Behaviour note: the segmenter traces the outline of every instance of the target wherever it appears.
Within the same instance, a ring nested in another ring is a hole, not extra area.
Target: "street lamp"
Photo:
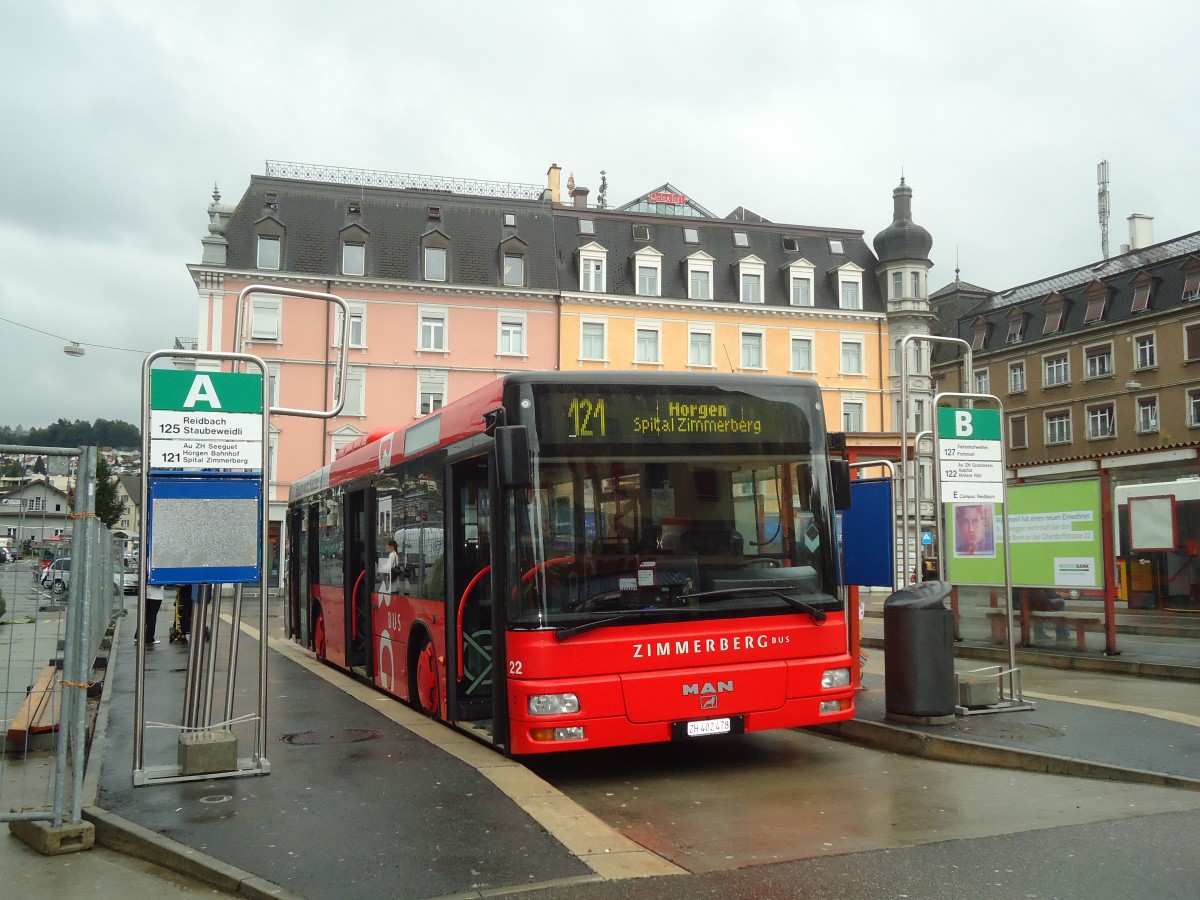
[[[79,357],[84,355],[85,350],[78,342],[70,342],[63,347],[63,351],[67,356]]]

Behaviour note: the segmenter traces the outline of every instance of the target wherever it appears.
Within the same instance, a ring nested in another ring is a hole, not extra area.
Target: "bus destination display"
[[[543,442],[559,444],[581,444],[597,442],[740,442],[767,439],[771,441],[804,439],[792,406],[790,415],[781,415],[779,401],[729,392],[662,392],[653,394],[588,390],[545,393],[539,399],[539,429]],[[778,434],[781,425],[793,434]]]

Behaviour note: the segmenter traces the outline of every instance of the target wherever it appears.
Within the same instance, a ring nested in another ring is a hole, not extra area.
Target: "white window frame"
[[[366,327],[367,303],[347,302],[350,324],[349,347],[353,349],[366,349]],[[343,320],[339,310],[335,310],[335,325],[332,346],[337,347],[341,344]]]
[[[904,271],[893,271],[891,274],[891,295],[889,299],[898,300],[903,298],[904,284]]]
[[[277,362],[267,362],[266,364],[268,383],[268,402],[271,407],[280,407],[280,381],[281,363]]]
[[[607,320],[601,319],[580,319],[580,328],[579,359],[591,361],[607,361],[608,357],[607,350],[607,339],[608,335]],[[587,332],[588,328],[600,328],[600,355],[585,355],[587,340]]]
[[[815,335],[810,332],[791,331],[789,335],[789,371],[797,373],[811,373],[815,371]],[[797,366],[797,344],[807,344],[808,366]]]
[[[738,261],[738,301],[745,304],[761,305],[765,303],[765,262],[756,256],[752,255],[743,258]],[[755,277],[757,281],[757,299],[746,299],[747,288],[754,283]]]
[[[444,307],[431,307],[423,306],[418,308],[418,352],[436,352],[449,353],[448,330],[448,309]],[[427,337],[432,338],[440,333],[441,339],[441,346],[437,346],[434,340],[427,341]],[[433,327],[433,321],[440,321],[440,329]],[[430,326],[427,334],[427,322]]]
[[[1115,403],[1108,401],[1102,403],[1092,404],[1085,407],[1087,419],[1087,440],[1105,440],[1117,438],[1117,425]],[[1106,422],[1108,431],[1102,431],[1101,426]]]
[[[686,263],[688,282],[688,298],[692,300],[711,301],[713,297],[713,268],[714,258],[701,250],[686,257]],[[706,274],[707,278],[707,296],[701,297],[694,295],[692,276],[694,272]]]
[[[1185,405],[1187,421],[1187,425],[1193,428],[1200,427],[1200,388],[1186,389],[1185,398]]]
[[[662,366],[662,329],[661,322],[655,321],[639,320],[635,321],[634,334],[635,339],[633,357],[635,363]]]
[[[256,297],[252,295],[250,302],[250,320],[248,341],[255,343],[282,343],[282,314],[280,298]]]
[[[865,402],[860,399],[848,399],[843,397],[841,401],[841,410],[842,430],[846,432],[860,432],[864,430],[865,422]]]
[[[766,371],[766,333],[764,328],[739,328],[739,365],[742,370],[758,371]],[[758,359],[757,363],[752,363],[747,357],[747,339],[752,341],[756,338]]]
[[[592,242],[579,249],[580,280],[579,291],[586,293],[606,293],[607,275],[607,250],[597,243]]]
[[[1091,380],[1112,377],[1115,373],[1115,366],[1113,346],[1110,342],[1103,344],[1098,344],[1084,347],[1083,351],[1085,371],[1085,380]],[[1103,360],[1108,367],[1101,372],[1098,367]]]
[[[688,333],[688,363],[689,367],[710,369],[715,368],[715,344],[714,327],[710,324],[699,325],[695,324],[689,324]],[[698,345],[696,337],[703,337],[707,341],[701,343],[707,350],[707,361],[699,361],[695,351]]]
[[[578,233],[582,235],[595,235],[595,220],[582,218],[578,220]]]
[[[1042,356],[1043,366],[1043,388],[1056,387],[1071,384],[1070,369],[1070,356],[1068,351],[1059,351]],[[1061,378],[1056,377],[1061,370]]]
[[[364,276],[366,265],[366,243],[361,241],[342,241],[342,276]],[[350,260],[347,253],[354,247],[361,255],[357,260]],[[356,271],[347,263],[357,262]]]
[[[990,394],[990,370],[986,367],[977,369],[973,372],[973,388],[975,393],[980,394]]]
[[[1070,409],[1057,409],[1044,412],[1045,444],[1048,446],[1070,444],[1072,439],[1072,417]],[[1062,432],[1056,436],[1055,432]]]
[[[1027,379],[1026,366],[1024,361],[1017,361],[1009,364],[1008,383],[1008,392],[1011,394],[1020,394],[1027,392]]]
[[[863,268],[853,263],[847,263],[837,268],[838,300],[839,308],[844,310],[859,311],[864,308],[863,285]],[[847,288],[854,285],[854,299],[849,298]]]
[[[524,253],[505,251],[501,253],[501,277],[502,285],[506,287],[524,287],[526,282],[526,257]],[[509,259],[519,261],[520,269],[520,277],[514,281],[510,279]]]
[[[527,357],[527,313],[519,311],[507,311],[501,310],[498,314],[497,355]]]
[[[789,304],[794,307],[811,308],[815,306],[815,265],[802,258],[788,264],[788,288]],[[807,302],[797,302],[797,294],[796,289],[798,280],[800,282],[807,281]]]
[[[280,271],[282,263],[282,250],[283,238],[278,235],[261,235],[257,236],[256,253],[256,269]],[[266,247],[274,245],[274,264],[264,264],[264,251]]]
[[[646,247],[637,251],[634,255],[634,261],[636,292],[638,296],[660,297],[662,293],[662,258],[663,254],[652,247]],[[644,269],[653,273],[653,284],[648,286],[653,289],[643,293],[642,273]]]
[[[422,246],[422,281],[444,283],[448,281],[449,257],[449,249],[441,246]],[[430,272],[430,253],[440,253],[442,265],[441,277],[433,277]]]
[[[1135,401],[1135,429],[1140,434],[1158,433],[1160,429],[1159,399],[1157,394],[1138,396]]]
[[[1143,371],[1157,368],[1157,341],[1155,332],[1150,332],[1133,336],[1134,362],[1134,371]]]
[[[349,425],[345,425],[330,433],[330,445],[331,459],[336,459],[338,452],[343,448],[363,436],[364,432],[353,426]]]
[[[908,274],[910,275],[911,295],[913,299],[922,299],[924,295],[923,284],[923,273],[919,271],[912,271]]]
[[[419,418],[430,414],[445,405],[447,401],[448,385],[448,373],[443,370],[418,370],[415,415]],[[436,404],[431,403],[429,409],[425,408],[425,398],[427,394],[431,397],[438,396]]]
[[[859,336],[841,336],[839,350],[839,366],[841,375],[865,375],[865,349],[863,339]],[[848,347],[857,347],[859,367],[857,370],[850,370],[846,368],[846,351]]]

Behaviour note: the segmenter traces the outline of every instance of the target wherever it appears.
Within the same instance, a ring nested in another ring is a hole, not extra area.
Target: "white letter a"
[[[221,409],[221,403],[209,376],[204,374],[199,374],[195,378],[184,403],[185,408],[191,409],[199,402],[207,402],[213,410]]]

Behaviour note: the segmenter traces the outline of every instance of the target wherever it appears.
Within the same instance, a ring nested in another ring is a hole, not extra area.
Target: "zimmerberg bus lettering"
[[[767,634],[752,635],[716,638],[638,643],[633,643],[633,659],[734,651],[747,651],[755,649],[765,649],[771,644]]]
[[[633,425],[635,434],[661,433],[700,434],[744,434],[761,435],[763,427],[762,419],[739,419],[731,418],[726,404],[705,404],[670,402],[667,416],[634,416]]]

